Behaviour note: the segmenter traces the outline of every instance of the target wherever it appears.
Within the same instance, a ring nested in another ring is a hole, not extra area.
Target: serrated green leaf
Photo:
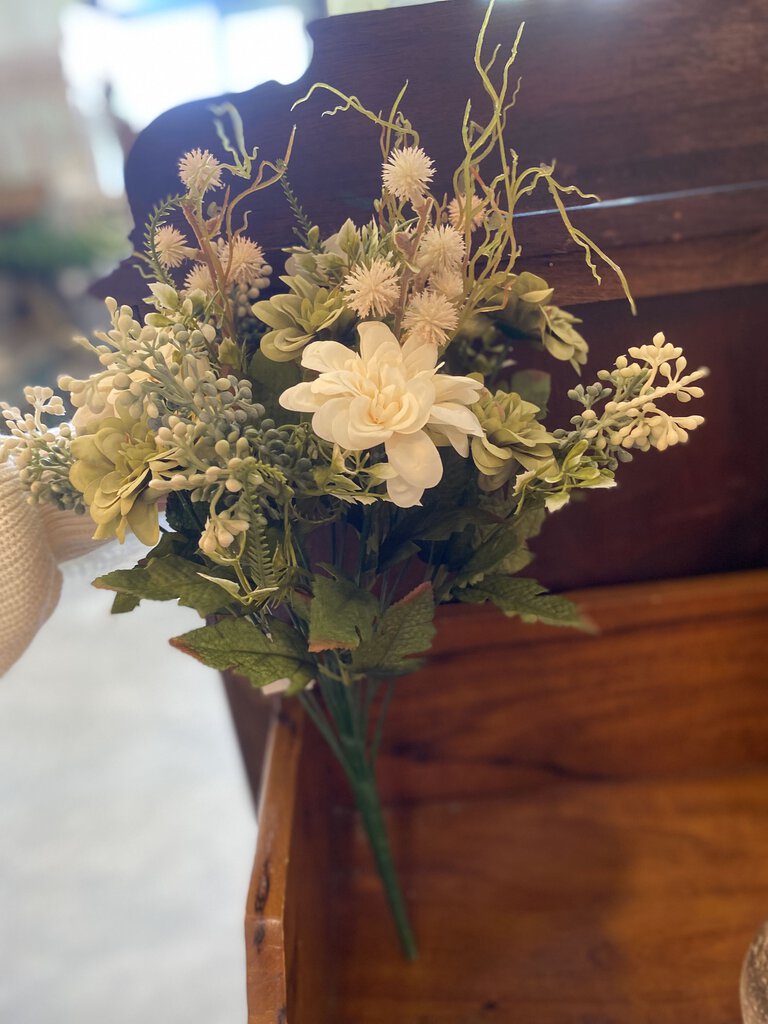
[[[382,545],[379,560],[380,571],[401,561],[415,553],[420,542],[446,541],[465,530],[468,525],[482,525],[497,521],[497,517],[473,503],[475,486],[468,474],[474,472],[471,460],[463,459],[453,453],[446,453],[443,457],[445,461],[445,470],[440,484],[430,492],[430,501],[427,506],[414,509],[399,517],[396,525]]]
[[[352,667],[357,672],[373,675],[395,675],[410,671],[418,667],[418,663],[413,656],[430,649],[434,633],[434,600],[431,585],[425,582],[400,601],[388,608],[375,627],[372,636],[361,644],[352,657]]]
[[[514,517],[514,526],[521,540],[528,540],[538,536],[547,516],[547,512],[543,501],[527,503],[522,512]]]
[[[254,686],[261,687],[282,679],[291,679],[290,694],[303,688],[315,675],[315,665],[300,634],[290,626],[277,620],[271,621],[269,637],[250,620],[242,618],[224,618],[215,624],[203,627],[171,639],[172,646],[221,671],[232,670],[248,678]]]
[[[129,612],[135,609],[139,604],[141,599],[134,595],[118,592],[115,596],[111,608],[111,614],[120,614]]]
[[[510,520],[501,524],[489,533],[487,537],[473,552],[469,559],[457,574],[455,584],[458,587],[480,582],[486,574],[490,573],[519,552],[525,551],[524,541],[520,537],[515,527],[514,521]]]
[[[370,639],[379,604],[370,592],[361,589],[348,580],[315,575],[313,579],[313,597],[310,608],[309,651],[314,652],[339,649],[357,650],[362,641]]]
[[[176,555],[169,555],[162,558],[149,559],[145,564],[140,564],[131,569],[114,571],[96,579],[93,584],[97,588],[116,591],[127,598],[122,604],[120,610],[129,610],[128,599],[135,602],[130,607],[134,607],[143,599],[164,601],[177,600],[180,605],[193,608],[204,618],[230,603],[220,586],[203,578],[200,574],[201,567]]]
[[[199,573],[201,578],[217,585],[233,598],[239,600],[241,596],[241,589],[239,583],[234,580],[221,578],[203,573]]]
[[[509,517],[493,529],[484,531],[483,543],[467,546],[467,557],[462,564],[453,563],[452,567],[457,573],[454,584],[459,587],[479,583],[487,574],[511,575],[526,567],[534,558],[527,546],[527,541],[538,534],[547,515],[543,504],[532,504],[520,514]]]
[[[274,564],[274,552],[270,544],[267,530],[259,507],[251,494],[246,493],[242,500],[242,506],[249,518],[250,525],[246,533],[246,541],[242,560],[249,575],[259,588],[276,590],[278,585]]]
[[[583,615],[579,608],[567,598],[549,594],[541,584],[531,578],[518,578],[500,575],[492,575],[484,578],[481,584],[458,590],[454,596],[465,603],[483,603],[489,600],[508,616],[518,616],[525,622],[539,622],[550,625],[573,627],[593,632],[594,627]]]

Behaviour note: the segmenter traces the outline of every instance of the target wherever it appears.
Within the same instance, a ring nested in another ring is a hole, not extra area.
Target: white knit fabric
[[[0,675],[4,674],[23,652],[55,608],[59,598],[62,579],[57,563],[81,554],[98,545],[89,538],[94,528],[88,517],[30,505],[12,462],[0,463]]]

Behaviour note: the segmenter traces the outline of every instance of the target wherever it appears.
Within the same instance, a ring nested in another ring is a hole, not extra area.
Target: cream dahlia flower
[[[318,436],[347,450],[360,451],[384,445],[388,462],[387,491],[394,504],[406,508],[419,504],[424,490],[436,486],[443,474],[442,462],[433,437],[446,440],[465,458],[469,453],[469,436],[482,436],[482,430],[476,416],[468,407],[476,401],[483,384],[470,378],[438,373],[437,349],[409,338],[402,347],[388,327],[380,322],[372,321],[359,324],[360,354],[334,341],[314,341],[303,350],[301,365],[320,374],[315,380],[293,386],[281,394],[280,405],[289,410],[314,413],[311,426]]]
[[[390,155],[387,161],[383,164],[382,173],[383,184],[387,191],[399,199],[417,203],[423,198],[428,185],[435,173],[433,162],[420,147],[413,146],[395,150]]]

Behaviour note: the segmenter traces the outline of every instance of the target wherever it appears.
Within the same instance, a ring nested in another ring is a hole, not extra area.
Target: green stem
[[[327,716],[335,727],[335,734],[329,721],[321,721],[317,716],[317,709],[310,700],[305,700],[305,706],[341,763],[351,787],[384,889],[404,955],[411,961],[417,958],[417,950],[395,868],[375,776],[375,758],[388,702],[386,698],[380,710],[372,745],[368,747],[370,704],[365,698],[367,694],[353,692],[353,687],[362,687],[364,682],[342,682],[321,672],[318,678]],[[337,667],[340,674],[344,674],[344,663],[337,656]]]
[[[364,776],[348,773],[348,775],[379,874],[381,878],[403,952],[409,961],[414,961],[418,955],[404,900],[395,868],[378,790],[372,768]]]

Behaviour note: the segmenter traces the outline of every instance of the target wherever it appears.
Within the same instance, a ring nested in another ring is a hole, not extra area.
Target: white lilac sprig
[[[0,461],[12,458],[18,470],[20,481],[28,492],[30,502],[36,504],[51,504],[62,510],[82,514],[86,511],[82,494],[72,485],[69,475],[73,460],[71,449],[72,429],[67,422],[53,428],[46,423],[47,416],[64,417],[66,413],[63,399],[49,387],[28,387],[23,390],[25,398],[32,408],[32,412],[23,413],[17,408],[0,403],[8,435],[0,440]]]
[[[704,394],[698,382],[709,374],[705,367],[687,373],[687,362],[680,347],[667,342],[663,333],[656,333],[651,344],[629,348],[628,355],[617,358],[614,370],[603,370],[598,373],[599,387],[573,389],[569,394],[585,406],[584,412],[573,418],[572,423],[578,435],[588,441],[596,452],[609,454],[628,453],[633,449],[644,451],[655,448],[661,451],[687,440],[689,433],[703,423],[703,416],[673,413],[656,404],[667,398],[686,404]],[[602,404],[600,415],[593,406]]]

